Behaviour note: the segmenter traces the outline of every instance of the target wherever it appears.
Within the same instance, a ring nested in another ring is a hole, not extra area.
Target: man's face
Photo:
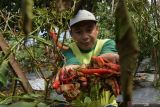
[[[98,28],[98,27],[94,21],[82,21],[76,24],[71,27],[71,34],[72,38],[73,38],[80,49],[84,50],[88,50],[94,47],[94,45],[95,45],[99,29]]]

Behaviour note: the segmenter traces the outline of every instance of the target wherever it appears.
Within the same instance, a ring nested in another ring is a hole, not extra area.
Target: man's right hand
[[[80,88],[85,89],[87,88],[88,84],[88,80],[86,76],[87,75],[85,75],[81,72],[79,70],[87,68],[87,66],[85,65],[69,65],[65,66],[59,70],[54,80],[53,81],[53,85],[52,85],[54,89],[55,89],[58,94],[63,94],[66,99],[66,100],[70,101],[68,100],[73,100],[73,99],[77,98],[80,93]]]

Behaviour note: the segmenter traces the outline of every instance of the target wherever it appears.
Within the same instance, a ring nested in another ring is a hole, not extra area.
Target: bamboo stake
[[[9,57],[9,62],[13,70],[15,75],[20,79],[23,87],[26,92],[31,93],[33,92],[32,88],[27,79],[25,75],[23,70],[22,70],[20,66],[16,60],[14,55],[12,53]],[[3,36],[0,32],[0,47],[5,54],[7,54],[7,49],[8,51],[9,47],[4,38],[3,37]]]

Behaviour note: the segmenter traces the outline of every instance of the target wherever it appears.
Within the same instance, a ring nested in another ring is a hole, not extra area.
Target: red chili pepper
[[[67,78],[65,78],[65,74],[66,76],[68,72],[74,72],[72,71],[74,70],[70,69],[67,71],[61,70],[60,75],[60,80],[64,83],[68,83],[77,76],[77,73],[72,75]]]
[[[116,94],[115,92],[116,96],[119,95],[120,91],[120,88],[116,80],[112,81],[114,82],[115,88]]]
[[[60,83],[59,78],[60,73],[59,71],[56,75],[55,80],[53,82],[52,86],[54,89],[58,89],[60,87]]]
[[[57,37],[57,33],[53,32],[50,31],[50,35],[55,43],[56,41],[57,43],[57,47],[61,48],[59,49],[68,50],[69,48],[69,47],[62,45],[63,44],[59,42]]]
[[[54,41],[57,41],[57,33],[53,32],[50,32],[50,35]]]
[[[110,73],[115,74],[119,74],[119,72],[114,71],[110,69],[101,68],[99,69],[82,69],[79,71],[85,74],[96,74],[94,73],[101,74],[105,74]]]
[[[66,83],[70,83],[68,82],[72,80],[78,75],[73,75],[67,78],[64,78],[63,77],[62,82]]]
[[[60,72],[60,77],[59,75],[60,81],[64,78],[65,74],[64,69],[63,67]]]
[[[120,65],[112,63],[106,63],[103,65],[107,68],[114,69],[112,70],[119,71],[120,69]]]
[[[93,62],[94,60],[101,68],[105,63],[102,57],[93,56],[92,58]]]
[[[55,80],[52,85],[54,89],[58,89],[60,86],[60,81],[59,80]]]

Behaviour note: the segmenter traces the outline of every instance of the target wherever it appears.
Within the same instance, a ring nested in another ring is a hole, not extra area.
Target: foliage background
[[[57,72],[58,67],[60,67],[60,62],[62,59],[57,57],[62,56],[61,52],[57,48],[55,42],[53,42],[49,35],[48,30],[52,29],[54,31],[58,26],[58,38],[61,33],[68,30],[68,23],[69,18],[73,15],[73,11],[74,7],[70,9],[59,12],[58,13],[56,5],[57,1],[55,0],[34,0],[33,12],[32,27],[32,31],[29,35],[25,35],[23,31],[22,11],[21,10],[22,5],[22,1],[14,0],[0,0],[0,31],[3,35],[11,47],[15,47],[12,51],[15,55],[17,59],[21,64],[23,69],[27,72],[35,72],[44,78],[48,78],[43,71],[52,71],[53,75]],[[140,50],[139,60],[137,61],[138,65],[144,59],[148,57],[152,59],[152,63],[155,67],[156,73],[160,74],[160,21],[160,2],[155,0],[151,0],[151,3],[147,0],[128,0],[127,3],[131,20],[132,21],[138,37],[139,42]],[[115,11],[117,0],[87,0],[81,8],[89,10],[93,12],[97,17],[98,22],[100,27],[100,33],[99,38],[110,38],[115,39],[114,11]],[[2,51],[0,51],[0,61],[3,62],[4,58]],[[65,35],[63,38],[65,43],[69,43],[70,41]],[[42,36],[39,35],[40,31],[43,32]],[[28,41],[33,42],[27,45],[25,44],[30,42]],[[158,84],[159,79],[155,82]],[[73,0],[73,2],[77,2],[77,0]],[[0,63],[1,65],[0,67],[2,68],[2,63]],[[20,41],[23,37],[24,39]]]

